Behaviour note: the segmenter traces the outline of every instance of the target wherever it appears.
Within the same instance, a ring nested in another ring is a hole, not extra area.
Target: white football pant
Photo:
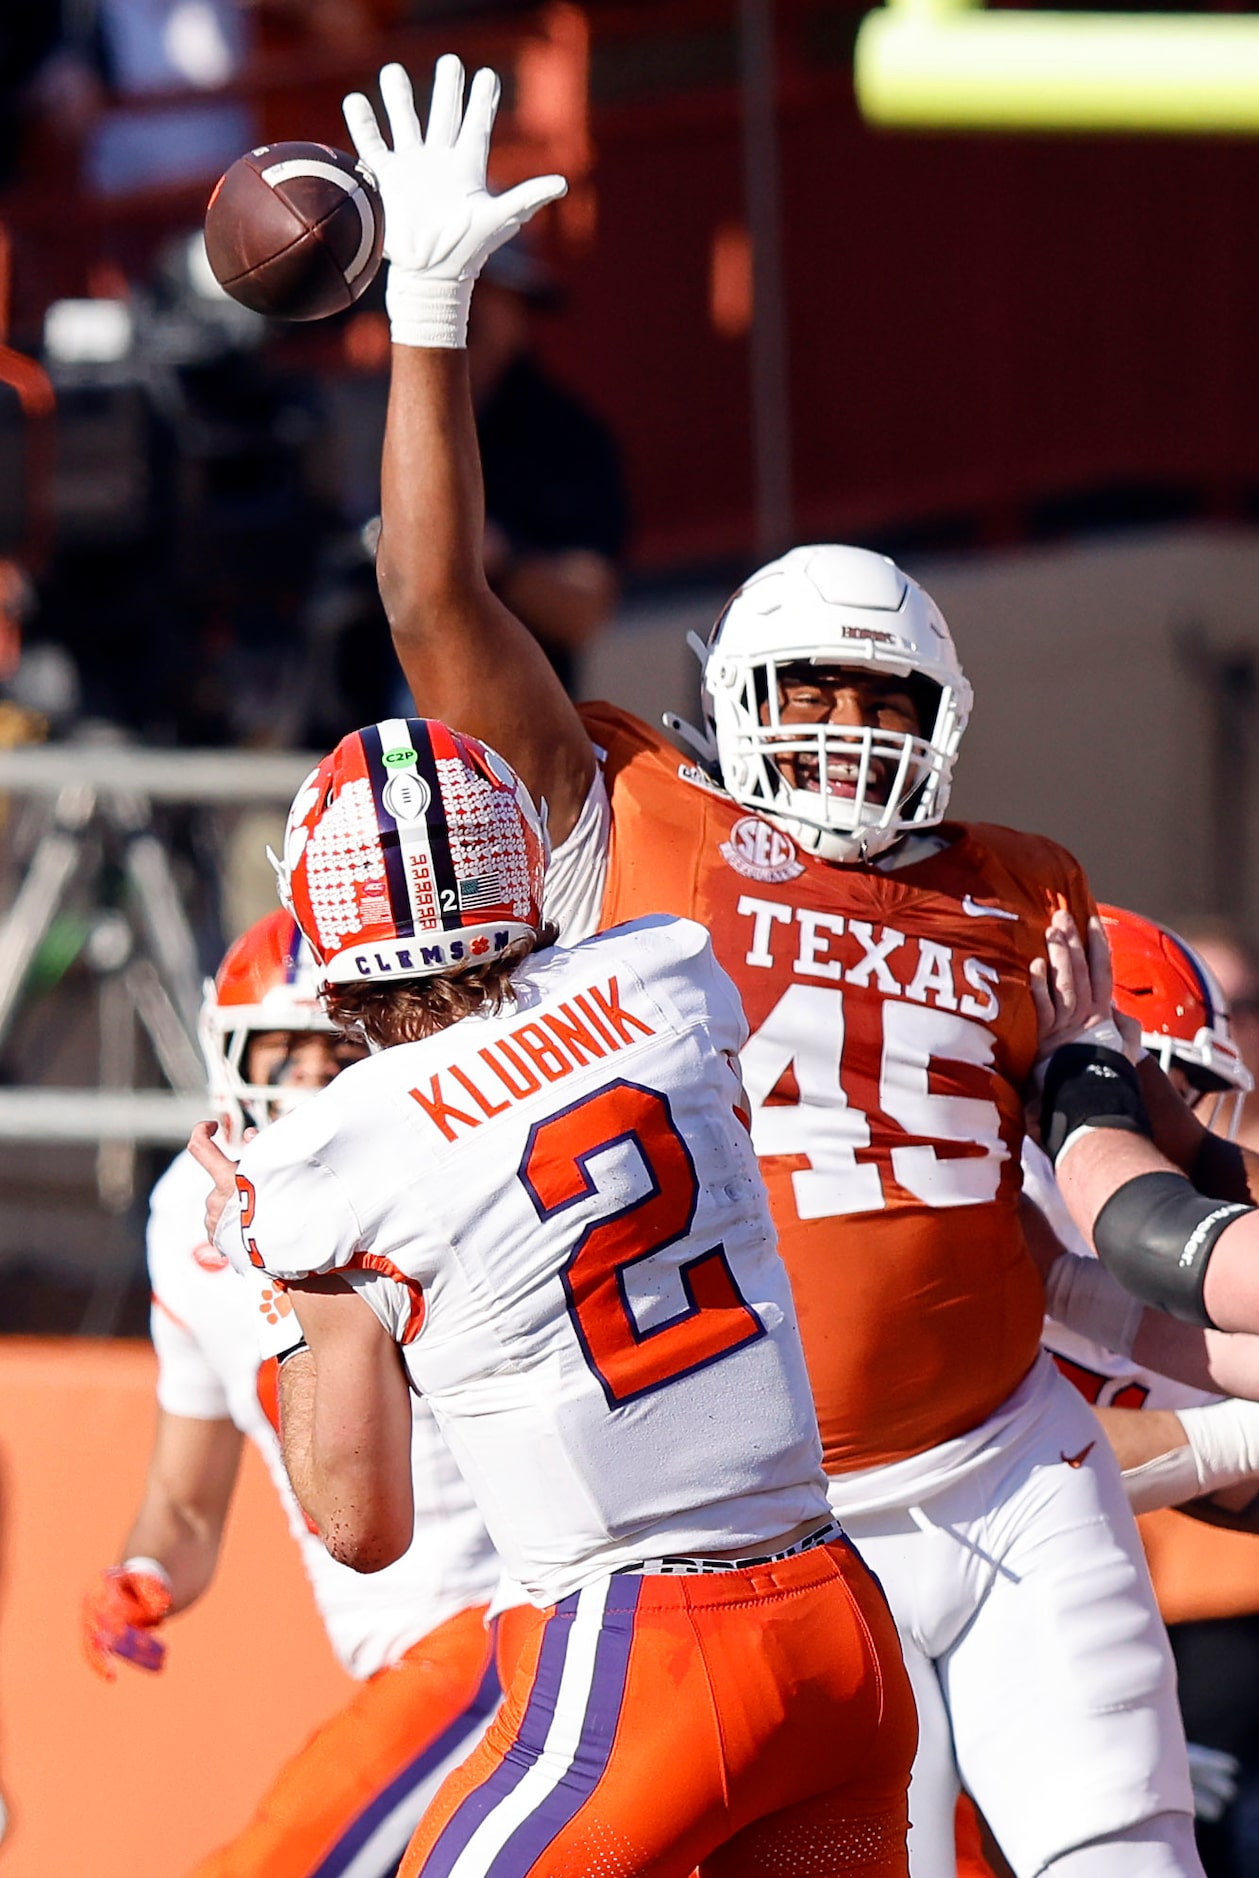
[[[842,1517],[844,1527],[884,1587],[899,1628],[919,1709],[920,1745],[910,1793],[912,1878],[955,1878],[954,1811],[961,1774],[1018,1878],[1175,1878],[1201,1875],[1192,1832],[1192,1796],[1172,1658],[1116,1462],[1093,1412],[1044,1355],[1017,1394],[1026,1399],[985,1460],[925,1493],[918,1505]]]

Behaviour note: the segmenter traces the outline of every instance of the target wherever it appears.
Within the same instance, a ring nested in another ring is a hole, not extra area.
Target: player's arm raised
[[[542,206],[565,192],[562,176],[537,177],[495,197],[485,186],[490,141],[500,83],[489,69],[475,74],[464,110],[462,65],[448,54],[436,66],[426,134],[421,132],[409,79],[398,64],[383,68],[379,83],[393,144],[386,144],[369,101],[359,93],[345,99],[345,119],[359,154],[377,175],[385,207],[385,252],[390,262],[386,297],[393,341],[391,389],[382,467],[382,527],[377,559],[380,588],[399,658],[419,711],[482,737],[511,762],[536,798],[547,798],[552,841],[562,841],[577,819],[593,774],[593,751],[580,720],[535,639],[490,590],[483,567],[484,498],[465,347],[468,310],[475,281],[484,262]]]

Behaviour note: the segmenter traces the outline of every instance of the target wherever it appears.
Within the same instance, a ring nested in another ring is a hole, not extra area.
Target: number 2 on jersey
[[[547,1221],[611,1188],[605,1210],[584,1228],[561,1272],[569,1310],[584,1356],[613,1408],[701,1368],[765,1334],[760,1320],[742,1298],[720,1243],[672,1267],[687,1302],[682,1311],[642,1329],[632,1306],[626,1277],[633,1269],[684,1239],[691,1229],[700,1189],[692,1159],[663,1094],[619,1080],[533,1127],[518,1171],[541,1221]],[[648,1190],[618,1204],[614,1190],[625,1178],[609,1164],[601,1182],[598,1158],[628,1146],[648,1181]]]

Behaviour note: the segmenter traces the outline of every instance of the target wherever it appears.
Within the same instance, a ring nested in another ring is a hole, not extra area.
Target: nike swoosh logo
[[[963,912],[972,917],[992,917],[1016,922],[1021,918],[1017,912],[998,906],[992,906],[978,903],[968,893],[961,902]]]
[[[1073,1469],[1079,1469],[1092,1451],[1097,1442],[1091,1440],[1078,1454],[1070,1456],[1060,1451],[1060,1460]]]

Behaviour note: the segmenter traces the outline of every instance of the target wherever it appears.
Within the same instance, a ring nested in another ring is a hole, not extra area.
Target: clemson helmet
[[[431,719],[391,719],[348,734],[302,783],[289,813],[282,860],[276,862],[282,898],[311,946],[325,985],[431,976],[487,962],[521,938],[535,935],[542,923],[542,886],[549,851],[544,820],[508,763],[478,740]]]
[[[334,1028],[321,1007],[314,960],[292,915],[279,907],[247,929],[228,950],[214,981],[207,981],[199,1023],[199,1035],[213,1106],[232,1143],[239,1146],[247,1126],[263,1126],[301,1097],[271,1085],[251,1084],[247,1079],[247,1050],[251,1036],[261,1032],[334,1032]]]
[[[782,827],[807,851],[835,863],[870,859],[906,834],[939,823],[946,811],[954,762],[973,699],[943,616],[925,591],[886,557],[854,546],[799,546],[751,576],[732,598],[713,630],[703,660],[702,702],[708,733],[704,741],[719,765],[722,783],[736,801]],[[920,702],[922,734],[825,724],[782,724],[779,717],[779,676],[784,667],[802,664],[879,672],[905,679]],[[790,786],[778,764],[780,757],[806,755],[817,761],[818,790]],[[874,801],[868,786],[875,757],[893,776],[885,802]],[[851,793],[830,792],[827,780],[841,764]]]
[[[1113,906],[1098,906],[1110,945],[1114,978],[1114,1001],[1120,1011],[1140,1022],[1143,1045],[1167,1073],[1174,1062],[1195,1089],[1218,1096],[1211,1118],[1214,1122],[1221,1101],[1230,1101],[1229,1137],[1235,1134],[1243,1101],[1255,1084],[1232,1038],[1227,1001],[1217,980],[1195,950],[1174,932],[1143,916]]]

